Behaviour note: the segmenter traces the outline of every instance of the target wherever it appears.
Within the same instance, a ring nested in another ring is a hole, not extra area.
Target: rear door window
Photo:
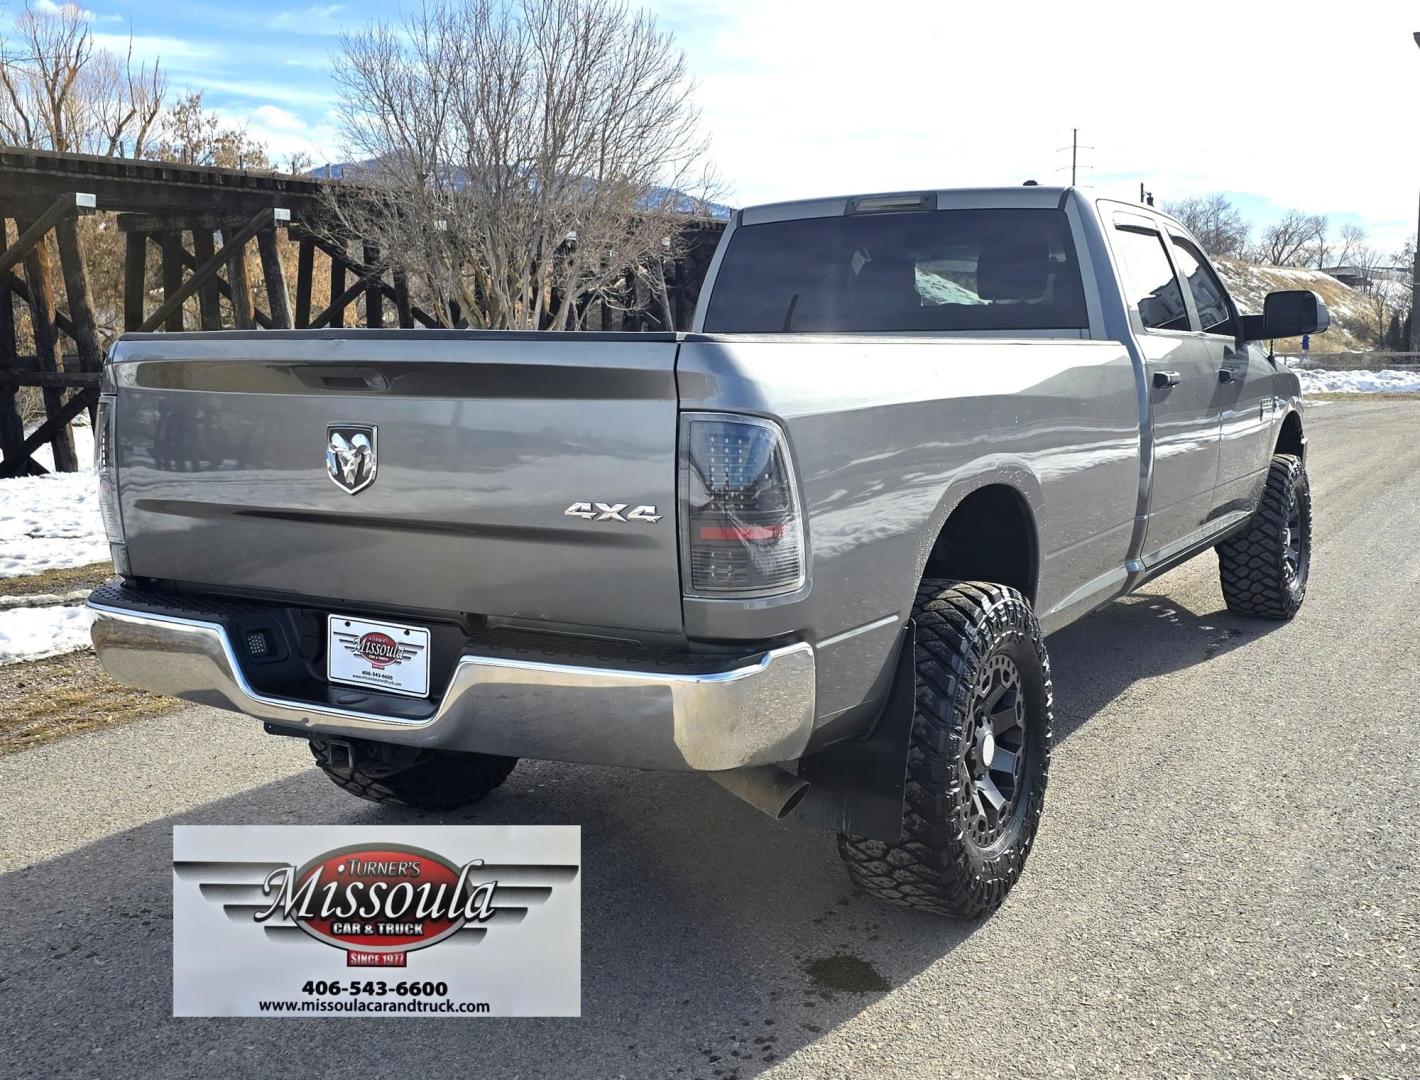
[[[850,215],[774,222],[740,227],[733,233],[712,288],[704,324],[705,332],[760,333],[966,331],[1088,328],[1080,273],[1066,215],[1057,209],[986,209]]]
[[[1233,318],[1225,289],[1206,259],[1189,241],[1177,236],[1170,236],[1178,266],[1193,297],[1203,333],[1236,335]]]
[[[1114,243],[1127,303],[1136,311],[1144,329],[1187,331],[1191,328],[1182,292],[1163,245],[1162,237],[1155,231],[1116,225]]]

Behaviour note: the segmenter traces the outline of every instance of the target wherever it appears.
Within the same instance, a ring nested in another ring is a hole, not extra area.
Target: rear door
[[[1250,511],[1256,506],[1269,464],[1272,446],[1271,407],[1274,390],[1274,369],[1258,349],[1237,343],[1237,314],[1225,287],[1199,247],[1186,234],[1171,228],[1169,234],[1171,250],[1195,312],[1200,342],[1207,351],[1217,379],[1220,415],[1219,465],[1212,514],[1215,519]]]
[[[1133,331],[1143,355],[1153,433],[1153,460],[1149,515],[1144,547],[1146,563],[1186,546],[1203,531],[1213,508],[1219,456],[1219,408],[1217,361],[1193,327],[1184,291],[1155,220],[1144,215],[1115,214],[1110,236]]]

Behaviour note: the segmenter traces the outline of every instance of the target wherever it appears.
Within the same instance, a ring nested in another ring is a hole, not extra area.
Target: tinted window
[[[1115,241],[1127,302],[1135,307],[1145,329],[1190,330],[1190,326],[1182,293],[1158,233],[1116,226]]]
[[[1066,216],[1059,210],[938,210],[934,211],[816,218],[751,225],[734,231],[711,292],[704,329],[709,332],[881,332],[943,330],[1077,329],[1087,327],[1082,287]]]
[[[1171,237],[1175,250],[1176,259],[1193,297],[1204,333],[1233,334],[1234,330],[1231,313],[1224,288],[1205,259],[1189,242],[1177,237]]]

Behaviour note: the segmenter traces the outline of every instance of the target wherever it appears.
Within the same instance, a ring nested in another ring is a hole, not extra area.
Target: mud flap
[[[788,821],[896,844],[901,838],[908,755],[915,709],[915,624],[909,619],[902,634],[893,681],[883,711],[869,737],[841,742],[799,762],[798,776],[811,784],[808,792]]]

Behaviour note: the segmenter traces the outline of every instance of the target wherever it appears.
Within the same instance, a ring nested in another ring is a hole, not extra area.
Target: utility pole
[[[1417,215],[1417,234],[1412,269],[1412,295],[1410,321],[1409,351],[1420,353],[1420,215]],[[1416,44],[1420,47],[1420,30],[1412,34]]]
[[[1072,137],[1070,146],[1057,148],[1056,153],[1062,153],[1068,149],[1071,156],[1069,167],[1070,173],[1070,186],[1075,187],[1078,183],[1078,170],[1082,167],[1079,162],[1079,151],[1096,149],[1091,146],[1081,146],[1078,141],[1079,128],[1072,128]],[[1055,171],[1062,171],[1066,166],[1061,166]],[[1087,164],[1084,168],[1088,169],[1092,167]]]

